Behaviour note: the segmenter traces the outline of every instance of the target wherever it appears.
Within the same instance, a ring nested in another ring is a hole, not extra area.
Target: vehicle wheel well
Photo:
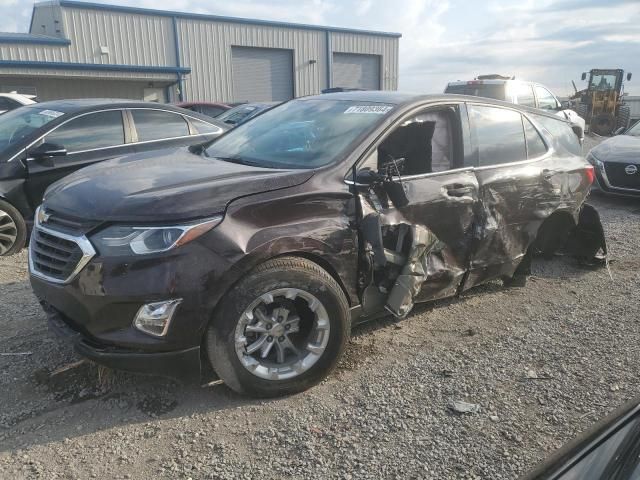
[[[337,282],[344,294],[350,307],[352,306],[352,301],[342,280],[333,266],[328,261],[317,255],[306,252],[299,252],[293,251],[280,254],[263,260],[247,269],[227,287],[223,295],[227,295],[230,291],[257,267],[271,260],[282,257],[297,257],[306,259],[316,264],[325,271]],[[217,309],[217,304],[213,310]]]
[[[539,228],[533,245],[536,252],[541,254],[546,257],[550,257],[564,245],[572,228],[576,225],[574,217],[569,212],[563,211],[555,212],[543,221]]]
[[[281,256],[296,257],[304,258],[319,265],[323,269],[335,280],[342,290],[351,308],[352,304],[352,300],[343,282],[338,273],[331,263],[320,256],[305,252],[288,252],[273,258],[277,258]]]

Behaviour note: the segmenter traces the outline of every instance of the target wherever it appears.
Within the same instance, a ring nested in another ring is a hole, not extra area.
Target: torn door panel
[[[466,270],[447,247],[428,227],[408,220],[401,208],[395,208],[397,203],[405,207],[411,202],[406,201],[411,194],[406,187],[399,183],[390,188],[392,182],[385,182],[383,188],[374,188],[359,196],[362,218],[360,224],[362,260],[360,283],[363,308],[365,314],[375,313],[383,307],[397,317],[405,317],[411,310],[415,302],[450,296],[455,293]],[[398,201],[389,201],[394,194],[404,197]],[[398,195],[398,187],[403,188],[406,195]]]

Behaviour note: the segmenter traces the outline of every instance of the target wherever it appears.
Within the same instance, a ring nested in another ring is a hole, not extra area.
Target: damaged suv
[[[347,92],[298,99],[285,103],[240,126],[206,146],[150,152],[105,162],[79,171],[49,188],[38,212],[30,246],[30,273],[33,290],[43,305],[53,329],[68,337],[80,354],[113,368],[187,378],[199,377],[207,365],[232,389],[252,396],[275,396],[301,391],[321,381],[338,363],[353,324],[388,313],[403,318],[415,303],[451,296],[493,279],[512,280],[527,273],[528,258],[534,249],[548,253],[562,247],[583,258],[607,251],[596,211],[583,203],[594,178],[593,168],[580,155],[580,146],[568,123],[551,115],[492,100],[459,96],[414,96],[391,92]],[[545,127],[553,119],[556,135]]]

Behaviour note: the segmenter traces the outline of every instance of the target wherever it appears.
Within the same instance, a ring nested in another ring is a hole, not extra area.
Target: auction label
[[[394,107],[385,105],[365,105],[361,106],[353,106],[348,108],[344,113],[347,114],[359,114],[364,113],[377,114],[381,114],[379,115],[385,114],[390,111]]]

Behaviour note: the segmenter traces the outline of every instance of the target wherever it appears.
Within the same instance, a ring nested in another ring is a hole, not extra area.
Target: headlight
[[[128,256],[133,254],[142,255],[164,252],[190,242],[217,226],[223,220],[221,215],[207,220],[183,225],[167,226],[127,226],[115,225],[107,228],[91,237],[91,239],[99,253],[104,256]]]
[[[596,167],[600,169],[604,169],[604,164],[598,159],[590,152],[589,152],[586,157],[587,161]]]

